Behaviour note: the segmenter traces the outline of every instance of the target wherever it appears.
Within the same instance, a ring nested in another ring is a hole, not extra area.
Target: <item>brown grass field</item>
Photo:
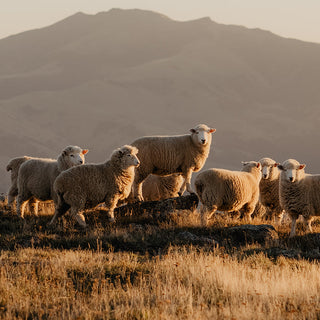
[[[200,227],[199,218],[195,212],[183,211],[174,213],[165,221],[156,221],[147,217],[131,219],[120,219],[112,226],[100,211],[86,214],[89,229],[81,230],[68,215],[60,220],[55,227],[49,228],[47,224],[51,217],[50,212],[43,212],[39,217],[27,216],[23,222],[3,206],[0,212],[0,319],[288,319],[320,319],[320,267],[319,263],[320,225],[317,220],[313,223],[314,233],[305,235],[303,224],[298,224],[297,237],[288,239],[290,226],[286,224],[278,229],[279,239],[266,244],[246,243],[238,244],[228,238],[228,228],[243,223],[228,216],[215,218],[206,228]],[[180,236],[187,232],[200,237],[218,241],[218,246],[206,241],[195,242]],[[252,224],[261,224],[267,222],[256,219]]]

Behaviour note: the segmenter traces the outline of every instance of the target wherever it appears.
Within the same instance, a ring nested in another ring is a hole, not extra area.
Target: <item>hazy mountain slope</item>
[[[122,10],[116,9],[94,15],[76,14],[49,27],[26,32],[0,40],[0,135],[3,148],[0,157],[0,191],[6,190],[10,175],[4,171],[6,162],[13,156],[32,155],[55,157],[67,144],[76,144],[91,149],[87,159],[98,163],[108,157],[113,148],[146,134],[185,134],[193,125],[203,122],[215,127],[213,150],[206,166],[239,168],[241,160],[258,159],[263,156],[271,156],[280,161],[293,157],[307,163],[310,170],[320,172],[316,142],[320,137],[317,127],[320,117],[319,105],[320,101],[320,45],[279,37],[267,31],[246,29],[242,27],[220,25],[207,18],[185,22],[178,22],[156,13],[139,10]]]

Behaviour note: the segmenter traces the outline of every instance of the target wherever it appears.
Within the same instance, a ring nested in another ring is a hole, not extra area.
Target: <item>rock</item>
[[[178,239],[184,241],[186,241],[195,245],[202,245],[219,246],[219,243],[215,240],[211,238],[200,236],[198,236],[187,231],[183,231],[185,232],[180,232],[177,236]]]
[[[126,217],[131,216],[144,216],[146,213],[154,218],[162,220],[167,218],[169,214],[176,210],[194,210],[198,203],[198,198],[195,194],[188,195],[164,200],[160,201],[150,201],[130,203],[126,205],[122,205],[114,210],[116,218]]]
[[[264,245],[270,243],[279,239],[278,234],[275,229],[272,225],[262,224],[264,225],[243,225],[229,228],[225,228],[222,232],[223,236],[224,236],[226,241],[235,246],[239,245],[248,244],[258,243]]]

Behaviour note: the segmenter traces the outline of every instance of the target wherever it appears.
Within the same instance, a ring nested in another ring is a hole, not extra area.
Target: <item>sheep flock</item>
[[[300,215],[304,218],[308,232],[312,232],[311,223],[314,216],[320,216],[320,175],[305,174],[305,165],[293,159],[288,159],[281,164],[270,158],[266,157],[256,161],[244,161],[240,172],[218,168],[202,170],[212,148],[212,135],[217,130],[204,124],[198,124],[188,134],[165,136],[145,136],[136,139],[129,144],[118,148],[111,153],[110,158],[101,163],[85,164],[85,154],[89,151],[76,146],[66,146],[56,159],[38,158],[27,156],[22,156],[11,159],[5,168],[11,172],[11,185],[8,191],[8,205],[23,220],[25,205],[29,202],[31,214],[38,215],[38,201],[54,201],[55,211],[49,225],[54,225],[58,218],[62,216],[69,210],[71,215],[82,228],[87,226],[83,212],[103,204],[111,222],[115,222],[114,209],[122,204],[139,201],[154,201],[181,196],[185,191],[196,194],[199,202],[195,213],[200,215],[202,225],[206,225],[216,212],[236,212],[249,222],[256,208],[263,205],[267,210],[266,218],[274,219],[277,227],[281,224],[283,215],[286,214],[292,219],[290,237],[295,236],[296,222]],[[191,183],[193,172],[201,171],[195,176],[193,189]],[[16,208],[13,206],[16,199]]]

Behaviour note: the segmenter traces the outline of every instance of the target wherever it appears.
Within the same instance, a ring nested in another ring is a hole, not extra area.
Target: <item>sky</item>
[[[166,15],[172,19],[182,21],[195,19],[203,17],[209,17],[217,23],[240,25],[250,28],[257,28],[268,30],[281,36],[291,38],[320,43],[320,0],[53,0],[0,0],[0,19],[1,23],[0,38],[25,31],[47,26],[65,18],[79,11],[89,14],[95,14],[102,11],[107,11],[113,8],[120,8],[124,9],[135,8],[155,11]]]

